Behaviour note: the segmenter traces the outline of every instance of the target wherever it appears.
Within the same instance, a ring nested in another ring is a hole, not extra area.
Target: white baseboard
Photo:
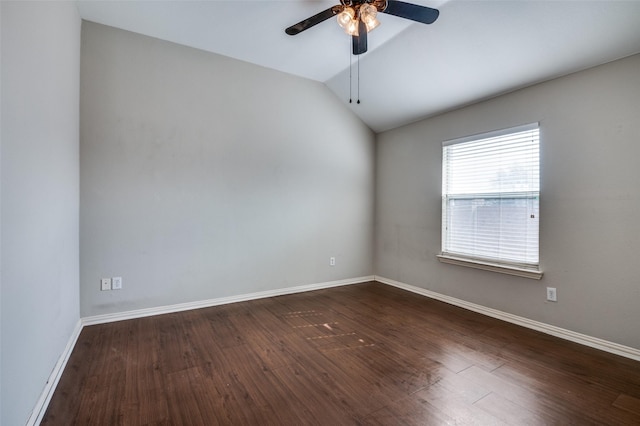
[[[100,315],[82,318],[83,326],[106,323],[163,314],[203,308],[233,303],[277,296],[323,289],[340,286],[362,283],[370,281],[374,281],[374,276],[366,276],[356,278],[320,283],[297,286],[233,296],[156,307],[109,314]]]
[[[59,381],[65,368],[69,358],[74,348],[83,326],[80,319],[76,324],[76,325],[71,335],[63,352],[60,356],[49,377],[39,399],[36,404],[26,424],[28,426],[32,426],[40,424]]]
[[[381,283],[396,287],[434,299],[456,306],[482,314],[511,323],[561,338],[567,340],[594,348],[638,361],[640,361],[640,350],[638,349],[597,338],[533,320],[479,305],[432,291],[375,275],[375,280]]]

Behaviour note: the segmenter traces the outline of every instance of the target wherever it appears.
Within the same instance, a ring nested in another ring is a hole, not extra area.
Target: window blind
[[[529,125],[443,143],[443,189],[442,254],[528,267],[538,266],[539,260],[539,127],[536,123]]]

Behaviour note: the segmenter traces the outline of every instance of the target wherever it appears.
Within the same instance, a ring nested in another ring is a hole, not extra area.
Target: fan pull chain
[[[357,62],[357,95],[358,99],[357,100],[357,104],[360,104],[360,96],[359,98],[360,92],[360,55],[358,55]]]
[[[351,52],[352,51],[348,50],[349,56],[349,87],[350,91],[349,96],[350,94],[349,102],[351,105],[352,101],[352,57]]]

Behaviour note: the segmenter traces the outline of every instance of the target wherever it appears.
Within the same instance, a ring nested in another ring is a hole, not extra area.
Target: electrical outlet
[[[101,291],[104,291],[111,290],[111,279],[109,278],[102,278],[101,281]]]
[[[557,302],[557,292],[556,288],[551,287],[547,287],[547,301]]]
[[[336,261],[335,257],[330,257],[329,264],[330,266],[334,266],[336,265]]]
[[[112,287],[110,287],[114,290],[117,290],[122,289],[122,277],[114,277],[110,280],[112,280]]]

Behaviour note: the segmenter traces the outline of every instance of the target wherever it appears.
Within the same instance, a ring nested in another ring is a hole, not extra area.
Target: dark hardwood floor
[[[379,283],[368,283],[87,327],[82,331],[42,423],[46,425],[351,425],[450,425],[640,425],[640,363],[519,327]]]

